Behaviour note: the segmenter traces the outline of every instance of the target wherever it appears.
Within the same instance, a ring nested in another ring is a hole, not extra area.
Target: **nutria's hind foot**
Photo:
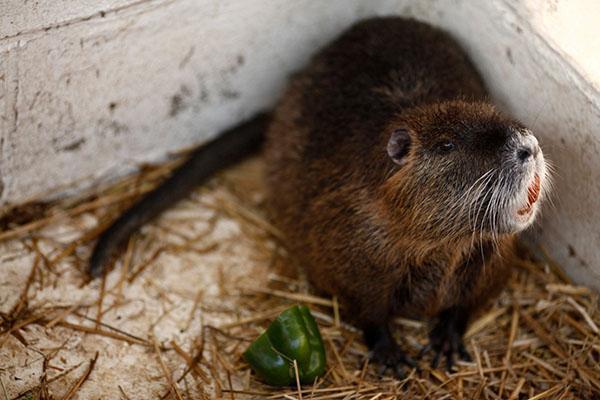
[[[465,309],[454,307],[444,311],[438,316],[437,321],[430,333],[429,338],[429,343],[419,352],[419,358],[426,353],[433,349],[433,358],[431,362],[431,368],[438,368],[442,355],[446,360],[446,368],[449,373],[453,369],[455,356],[464,361],[471,361],[472,358],[466,349],[463,341],[463,337],[468,319],[468,315]]]
[[[412,368],[417,368],[417,363],[400,348],[392,336],[387,325],[373,325],[364,329],[364,334],[365,340],[369,349],[369,358],[377,366],[379,375],[383,375],[389,369],[397,379],[403,379],[406,377],[404,366]]]

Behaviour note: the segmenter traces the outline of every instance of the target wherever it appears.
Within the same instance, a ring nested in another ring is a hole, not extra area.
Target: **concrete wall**
[[[23,201],[76,182],[89,183],[99,178],[122,174],[141,162],[160,160],[169,151],[199,142],[245,116],[273,104],[289,72],[305,62],[312,51],[353,21],[377,11],[378,2],[342,1],[328,3],[326,7],[315,1],[213,1],[179,0],[82,2],[78,0],[27,2],[20,0],[1,0],[0,36],[0,100],[3,106],[0,173],[3,189],[0,200],[4,204]]]
[[[600,183],[600,135],[595,128],[600,125],[600,31],[595,25],[600,19],[600,3],[594,0],[489,0],[339,0],[333,1],[285,0],[113,0],[101,2],[86,0],[40,1],[0,0],[0,206],[4,206],[73,189],[129,172],[139,163],[161,160],[169,151],[199,143],[247,115],[274,104],[290,72],[300,68],[314,51],[355,20],[376,14],[399,14],[416,16],[450,30],[464,45],[484,75],[496,101],[532,127],[558,171],[553,208],[549,208],[543,217],[539,238],[575,279],[600,288]]]

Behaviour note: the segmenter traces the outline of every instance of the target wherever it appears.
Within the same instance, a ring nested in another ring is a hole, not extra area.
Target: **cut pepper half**
[[[269,326],[266,331],[257,338],[244,353],[244,357],[253,369],[266,383],[276,386],[286,386],[295,383],[295,373],[293,361],[296,360],[300,382],[304,384],[312,384],[316,378],[324,374],[326,366],[326,357],[323,342],[315,320],[307,306],[296,305],[281,313]]]

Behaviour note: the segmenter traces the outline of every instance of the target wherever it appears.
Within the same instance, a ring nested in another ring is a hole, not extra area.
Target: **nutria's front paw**
[[[420,356],[432,350],[433,352],[433,358],[431,362],[431,368],[438,368],[441,357],[444,356],[446,360],[446,369],[450,372],[454,364],[455,354],[460,359],[467,361],[471,361],[471,357],[464,345],[462,335],[453,324],[443,323],[437,323],[430,333],[429,338],[429,343],[420,351]]]
[[[381,342],[373,347],[369,354],[370,360],[377,366],[379,375],[383,375],[388,369],[399,379],[403,379],[406,377],[404,369],[404,365],[413,368],[417,368],[417,364],[410,356],[406,355],[400,347],[395,342]]]

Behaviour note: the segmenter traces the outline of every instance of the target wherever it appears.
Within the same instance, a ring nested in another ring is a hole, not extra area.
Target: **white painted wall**
[[[600,135],[595,128],[600,125],[600,29],[595,26],[600,19],[600,3],[595,0],[329,0],[202,0],[42,0],[36,1],[0,0],[0,207],[58,193],[129,172],[140,163],[160,160],[170,151],[198,143],[260,109],[273,106],[289,74],[303,65],[314,51],[355,20],[376,14],[399,14],[415,16],[448,29],[462,42],[484,75],[495,100],[532,127],[557,169],[555,207],[545,212],[539,238],[575,279],[600,288]]]

